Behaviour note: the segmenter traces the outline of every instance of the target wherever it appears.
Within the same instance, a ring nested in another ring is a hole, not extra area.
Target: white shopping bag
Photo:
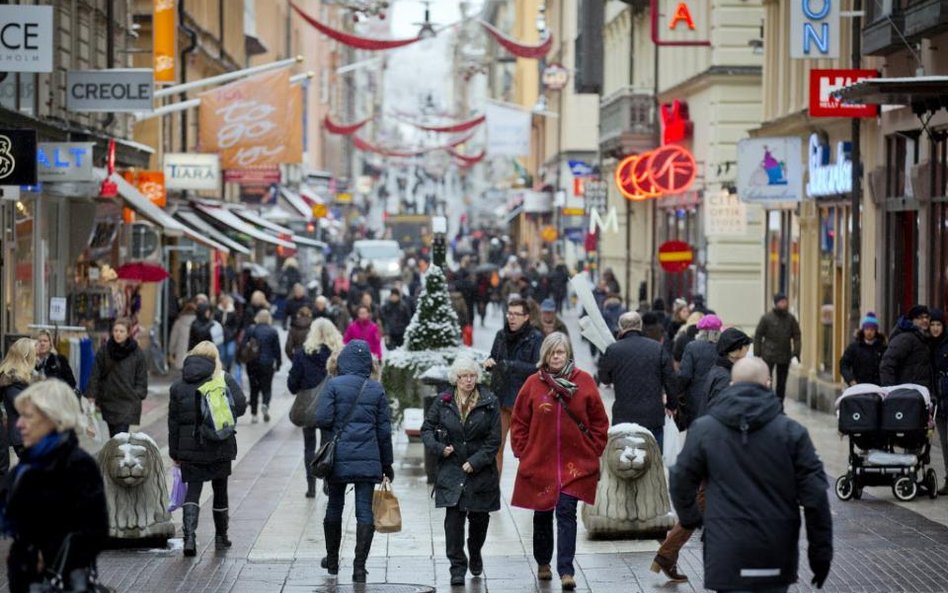
[[[87,436],[97,443],[104,443],[108,438],[108,431],[107,426],[94,403],[90,403],[87,399],[83,398],[81,401],[83,410],[83,419],[84,429]]]
[[[674,420],[670,417],[666,415],[663,431],[663,459],[666,467],[672,467],[675,463],[681,448],[681,442],[680,433]]]

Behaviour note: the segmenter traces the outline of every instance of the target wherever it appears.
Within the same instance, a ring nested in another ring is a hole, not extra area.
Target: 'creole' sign
[[[76,112],[149,112],[153,110],[153,94],[154,86],[152,69],[109,69],[105,70],[71,71],[67,72],[67,109]]]
[[[164,157],[163,169],[167,189],[188,190],[217,190],[220,186],[220,166],[219,155],[213,154],[166,153]]]
[[[53,72],[53,6],[5,5],[0,5],[0,72]]]

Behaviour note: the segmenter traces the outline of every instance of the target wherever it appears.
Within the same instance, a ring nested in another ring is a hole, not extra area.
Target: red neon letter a
[[[669,25],[669,29],[674,30],[679,22],[683,21],[688,25],[689,29],[693,30],[695,29],[695,25],[689,9],[685,2],[679,2],[674,15],[671,20]]]

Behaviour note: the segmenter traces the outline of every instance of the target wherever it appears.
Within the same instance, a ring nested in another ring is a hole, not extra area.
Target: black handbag
[[[74,569],[67,574],[64,574],[71,547],[72,532],[65,537],[61,545],[54,562],[51,568],[47,568],[43,581],[38,583],[32,583],[29,588],[29,593],[112,593],[110,589],[98,582],[97,568],[94,562],[88,567]]]
[[[316,386],[312,388],[300,390],[296,395],[289,413],[289,419],[295,426],[306,428],[314,428],[316,425],[316,410],[321,393],[328,379],[328,375]]]
[[[328,477],[333,471],[336,446],[342,432],[349,422],[356,409],[363,392],[368,379],[365,379],[357,396],[345,419],[341,425],[334,433],[331,439],[321,445],[317,451],[311,465],[312,474],[317,478],[324,479]]]

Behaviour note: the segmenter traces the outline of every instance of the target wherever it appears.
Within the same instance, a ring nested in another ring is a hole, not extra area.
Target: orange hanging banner
[[[176,16],[177,0],[153,0],[153,59],[154,79],[155,83],[174,83],[176,79],[175,64],[176,36]]]
[[[149,171],[129,170],[124,173],[123,177],[155,205],[163,209],[167,203],[167,195],[164,174],[162,171]]]
[[[302,159],[302,137],[295,138],[294,134],[302,129],[302,97],[296,109],[292,97],[288,68],[240,80],[201,94],[199,134],[199,147],[202,152],[215,152],[220,154],[221,169],[227,170],[278,166],[285,163],[299,163]]]

